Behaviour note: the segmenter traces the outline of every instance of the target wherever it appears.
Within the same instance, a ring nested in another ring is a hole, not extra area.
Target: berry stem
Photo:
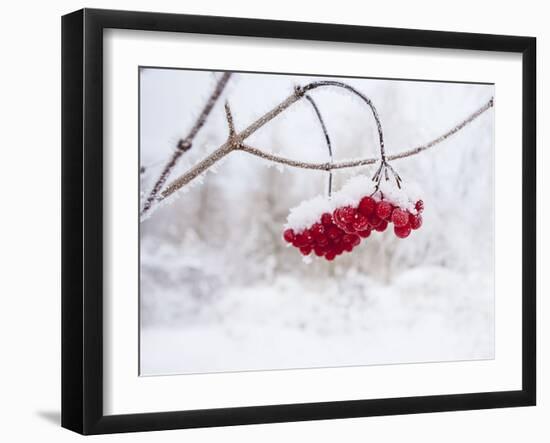
[[[365,95],[351,86],[345,83],[337,81],[327,80],[329,81],[321,81],[313,82],[305,86],[304,86],[303,90],[306,91],[312,90],[316,88],[321,87],[331,86],[345,89],[358,97],[369,106],[376,123],[379,139],[381,157],[384,162],[386,161],[383,132],[381,122],[376,108],[371,100]]]
[[[331,141],[323,118],[318,107],[318,106],[311,96],[306,94],[305,97],[307,101],[311,104],[314,110],[322,129],[328,149],[329,157],[330,164],[332,165],[333,161],[333,154],[332,150]],[[331,197],[332,191],[332,176],[333,178],[332,167],[328,171],[329,175],[328,186],[328,196]]]

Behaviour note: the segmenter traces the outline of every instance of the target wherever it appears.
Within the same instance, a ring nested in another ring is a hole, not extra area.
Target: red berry
[[[315,238],[315,243],[320,246],[326,246],[328,243],[328,239],[326,235],[320,235]]]
[[[408,225],[404,225],[406,226],[400,227],[395,226],[394,229],[395,235],[400,238],[405,238],[409,236],[411,232],[411,227]]]
[[[356,246],[360,243],[360,237],[356,235],[346,234],[342,239],[342,243],[343,249],[349,252]]]
[[[347,207],[342,208],[341,215],[342,221],[347,224],[352,224],[355,218],[357,212],[356,209],[350,206],[345,206]]]
[[[300,252],[305,256],[309,255],[311,253],[312,249],[312,247],[310,246],[304,246],[300,248]]]
[[[373,229],[369,226],[366,230],[360,231],[358,233],[360,237],[365,238],[369,237],[371,233],[371,229]]]
[[[374,228],[379,225],[382,221],[382,219],[375,214],[377,213],[373,213],[368,216],[368,221],[370,225]]]
[[[338,208],[334,210],[333,215],[333,222],[336,226],[340,227],[345,225],[345,222],[342,217],[343,215],[343,211],[342,213],[343,208]]]
[[[344,245],[351,244],[354,242],[354,236],[349,234],[347,234],[343,236],[342,241]]]
[[[319,223],[315,223],[310,229],[311,234],[315,240],[318,236],[323,236],[325,231],[325,227],[321,224]]]
[[[403,227],[407,225],[408,225],[408,220],[409,220],[407,212],[399,208],[395,208],[392,213],[391,220],[397,228],[398,227]]]
[[[333,222],[333,220],[332,215],[328,213],[324,213],[321,217],[321,223],[326,226],[330,226]]]
[[[424,209],[424,204],[422,200],[418,200],[415,205],[415,209],[419,212],[422,212]]]
[[[320,257],[324,255],[325,253],[325,248],[319,245],[318,245],[314,247],[314,251],[315,255],[316,255]]]
[[[385,231],[388,225],[388,221],[384,220],[382,220],[374,229],[377,231],[381,232]]]
[[[306,238],[303,233],[295,235],[295,237],[292,244],[296,247],[299,248],[306,246],[308,243]]]
[[[329,239],[334,240],[342,236],[343,233],[341,229],[340,229],[336,226],[329,226],[331,227],[327,228],[327,235]]]
[[[362,215],[359,213],[357,213],[355,218],[352,224],[355,231],[362,231],[368,228],[369,224],[367,217]]]
[[[422,225],[423,220],[421,215],[419,214],[413,215],[415,214],[409,214],[409,223],[412,229],[415,230],[419,229]]]
[[[335,259],[336,253],[333,251],[328,251],[325,256],[326,260],[331,261]]]
[[[288,242],[288,243],[292,243],[295,237],[295,235],[293,229],[288,229],[284,231],[283,236],[284,240]]]
[[[348,234],[355,234],[356,232],[356,230],[353,224],[354,223],[348,223],[350,224],[346,224],[343,228],[344,232]]]
[[[375,200],[371,197],[364,197],[360,202],[358,208],[359,213],[365,216],[367,216],[371,214],[375,211],[376,204]]]
[[[302,234],[304,237],[307,244],[310,245],[314,242],[314,238],[310,230],[306,229],[307,230],[304,230]]]
[[[389,219],[392,213],[393,208],[392,204],[386,201],[381,201],[377,203],[376,208],[376,215],[382,219],[385,220]]]

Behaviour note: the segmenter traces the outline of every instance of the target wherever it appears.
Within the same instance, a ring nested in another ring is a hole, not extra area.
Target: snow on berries
[[[407,191],[388,182],[381,182],[378,191],[374,183],[364,175],[352,178],[337,192],[331,198],[321,196],[305,201],[290,211],[283,235],[285,241],[296,248],[305,256],[313,255],[331,261],[341,254],[352,251],[374,232],[383,232],[393,223],[393,233],[399,238],[405,238],[422,226],[422,214],[424,205],[413,185],[408,187]]]

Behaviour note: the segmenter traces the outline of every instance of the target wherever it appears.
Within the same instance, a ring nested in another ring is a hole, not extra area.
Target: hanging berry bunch
[[[377,125],[380,147],[380,164],[371,180],[363,176],[354,177],[348,181],[340,191],[332,195],[332,169],[333,159],[331,142],[325,123],[315,102],[309,95],[305,96],[314,109],[323,131],[330,159],[327,170],[329,174],[328,197],[321,196],[305,202],[290,211],[283,237],[288,244],[294,246],[305,256],[312,254],[330,261],[344,252],[350,252],[373,232],[384,232],[392,223],[394,234],[399,238],[405,238],[422,226],[423,201],[411,191],[412,186],[408,186],[408,194],[403,188],[401,178],[386,159],[382,129],[377,111],[370,99],[357,91],[352,89],[369,107]]]
[[[387,181],[374,186],[372,181],[362,175],[349,180],[342,189],[329,198],[321,196],[304,202],[290,211],[283,235],[285,241],[299,250],[304,256],[313,255],[332,261],[336,256],[352,251],[363,241],[374,233],[386,231],[393,224],[393,232],[399,238],[405,238],[422,226],[423,201],[419,197],[414,185],[408,186],[408,193],[399,187],[392,187]]]

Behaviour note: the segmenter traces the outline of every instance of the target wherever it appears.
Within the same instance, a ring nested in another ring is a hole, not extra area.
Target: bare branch
[[[232,74],[226,71],[219,79],[214,90],[210,96],[198,118],[186,137],[178,141],[176,149],[164,168],[157,181],[148,195],[141,213],[142,216],[149,211],[157,198],[157,196],[167,180],[171,172],[176,165],[179,159],[183,153],[191,149],[193,140],[205,123],[215,104],[225,88]]]
[[[336,168],[337,163],[325,162],[327,163],[313,163],[290,159],[263,151],[245,144],[241,144],[238,149],[268,161],[288,166],[304,169],[311,169],[329,171]],[[376,159],[371,159],[373,163],[377,161]]]
[[[324,135],[330,159],[330,163],[334,162],[333,161],[333,157],[331,141],[323,118],[321,114],[317,104],[311,96],[306,94],[305,97],[307,101],[311,104],[314,110]],[[332,193],[332,188],[333,174],[331,169],[329,169],[328,192],[328,196],[330,197]]]
[[[303,89],[305,92],[309,91],[319,87],[326,87],[328,86],[342,88],[348,91],[357,96],[364,102],[368,105],[370,109],[375,120],[379,137],[380,150],[381,154],[381,160],[386,161],[385,152],[384,140],[381,122],[376,108],[371,100],[366,96],[351,86],[345,83],[337,81],[327,80],[329,81],[321,81],[313,82],[307,85]]]
[[[228,154],[228,145],[233,145],[231,150],[240,149],[242,142],[267,123],[273,119],[293,104],[302,99],[307,91],[322,87],[338,87],[343,88],[361,98],[370,108],[375,119],[379,135],[381,152],[382,157],[384,160],[384,145],[381,124],[376,109],[370,99],[352,87],[344,83],[335,81],[320,81],[310,83],[302,87],[296,87],[293,94],[289,96],[283,101],[250,125],[240,133],[231,135],[230,140],[223,145],[203,161],[171,183],[167,187],[161,194],[164,199],[196,177],[205,170],[204,165],[216,157],[221,158]],[[196,173],[199,168],[202,172]]]
[[[246,129],[232,137],[210,155],[181,176],[170,183],[162,193],[164,199],[191,181],[230,152],[234,150],[240,149],[240,145],[242,141],[251,135],[286,109],[297,101],[302,97],[302,93],[295,92],[274,108],[265,114],[246,128]]]
[[[226,117],[229,129],[229,137],[231,138],[235,136],[236,134],[234,122],[231,110],[228,102],[226,100],[225,107]]]
[[[411,156],[417,154],[442,142],[462,129],[489,109],[494,106],[494,99],[492,96],[491,99],[480,108],[460,123],[447,132],[427,143],[389,157],[388,160],[394,160]]]
[[[258,119],[244,130],[236,136],[242,141],[243,141],[249,137],[259,129],[267,123],[276,117],[285,110],[293,104],[300,100],[303,96],[303,92],[299,90],[295,90],[295,92],[278,105]]]
[[[265,114],[240,133],[235,134],[232,140],[225,143],[218,149],[170,184],[162,193],[162,197],[166,198],[201,174],[232,151],[243,151],[268,161],[292,167],[326,171],[364,166],[376,163],[382,159],[378,158],[366,158],[340,162],[312,163],[295,160],[269,153],[257,148],[245,144],[244,140],[289,107],[304,97],[306,91],[322,86],[334,86],[345,87],[338,82],[316,82],[301,88],[296,88],[295,92],[274,108]],[[413,156],[442,142],[469,124],[489,109],[495,105],[493,97],[479,109],[444,134],[427,143],[397,154],[386,156],[384,151],[383,138],[377,113],[370,100],[349,86],[344,88],[359,95],[363,100],[367,100],[375,118],[379,132],[383,160],[390,161]]]
[[[294,167],[305,169],[327,170],[343,169],[364,166],[374,164],[381,160],[377,158],[368,158],[346,161],[330,163],[311,163],[298,161],[268,153],[256,148],[242,144],[239,149],[248,153],[272,162]],[[416,147],[393,155],[387,156],[387,161],[392,161],[412,156],[422,152],[444,141],[462,129],[489,109],[494,106],[494,101],[492,97],[487,103],[464,120],[442,135],[425,144]]]

